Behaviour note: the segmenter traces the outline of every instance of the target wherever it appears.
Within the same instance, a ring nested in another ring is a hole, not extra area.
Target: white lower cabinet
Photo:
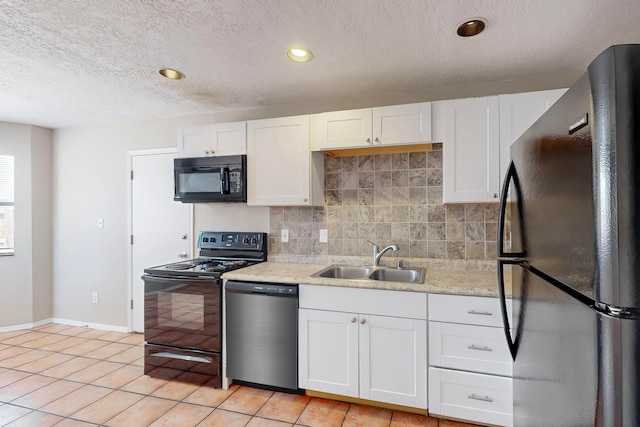
[[[512,361],[502,326],[498,298],[431,294],[429,300],[429,411],[433,415],[510,427],[513,422],[512,381]]]
[[[300,294],[299,329],[299,386],[304,389],[419,408],[427,408],[427,345],[426,294],[406,292],[343,288],[301,285]],[[396,305],[394,309],[376,309],[381,302],[389,301],[388,296],[394,300],[405,299],[409,308],[407,312],[423,312],[422,318],[407,318],[393,311],[403,312],[403,305]],[[336,302],[336,309],[353,308],[349,311],[326,310],[332,301]],[[311,292],[306,298],[305,291]]]
[[[512,426],[512,382],[511,378],[430,367],[429,372],[429,413],[460,419],[503,426]]]
[[[300,388],[353,397],[359,397],[358,369],[359,365],[358,352],[358,329],[357,316],[349,313],[315,310],[299,309],[299,384]]]

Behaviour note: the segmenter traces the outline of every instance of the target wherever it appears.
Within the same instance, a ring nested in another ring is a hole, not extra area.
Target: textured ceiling
[[[0,121],[33,124],[55,128],[70,127],[188,115],[255,107],[369,97],[498,82],[583,74],[591,59],[611,44],[640,42],[640,3],[636,0],[200,0],[0,0]],[[455,24],[474,15],[488,19],[487,30],[476,38],[462,39],[454,35]],[[288,60],[285,51],[296,44],[311,48],[316,58],[304,65]],[[175,67],[187,75],[183,81],[168,81],[156,72],[163,67]]]

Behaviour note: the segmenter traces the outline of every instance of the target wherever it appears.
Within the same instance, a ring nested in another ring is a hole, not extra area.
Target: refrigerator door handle
[[[521,199],[520,195],[521,191],[520,183],[516,172],[514,163],[512,161],[509,166],[504,181],[500,199],[498,225],[497,248],[497,256],[498,260],[511,259],[519,261],[525,256],[524,248],[526,242],[522,242],[522,248],[523,252],[505,252],[504,243],[505,243],[504,236],[506,217],[506,209],[508,201],[508,196],[510,185],[513,182],[514,187],[517,199],[518,212],[522,212],[521,205]],[[520,232],[521,236],[524,233]],[[524,235],[522,237],[524,240]]]
[[[522,262],[521,253],[517,254],[514,253],[506,254],[504,248],[504,235],[506,215],[506,208],[508,192],[512,179],[518,193],[520,188],[515,169],[515,165],[511,161],[503,185],[500,201],[498,227],[497,245],[498,251],[497,256],[498,282],[499,298],[503,322],[503,326],[508,347],[513,360],[515,360],[516,354],[516,346],[511,334],[511,328],[506,305],[506,298],[504,282],[504,265],[509,264],[518,264]]]
[[[514,341],[511,336],[511,327],[508,315],[506,304],[506,298],[504,284],[504,278],[503,265],[509,263],[499,260],[498,261],[498,278],[499,298],[501,311],[503,322],[503,327],[509,350],[513,360],[515,360],[516,354],[516,346]]]

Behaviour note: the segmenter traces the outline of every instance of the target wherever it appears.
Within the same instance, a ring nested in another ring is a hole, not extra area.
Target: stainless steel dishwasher
[[[226,331],[227,377],[237,381],[291,390],[298,390],[297,338],[298,324],[298,286],[286,284],[228,281],[225,286],[226,304]]]

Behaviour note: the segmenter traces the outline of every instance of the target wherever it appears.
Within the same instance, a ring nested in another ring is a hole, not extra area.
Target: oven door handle
[[[210,282],[219,280],[219,278],[208,276],[159,276],[148,274],[144,274],[141,278],[145,280],[162,283],[170,284],[174,284],[177,282],[191,281]]]

